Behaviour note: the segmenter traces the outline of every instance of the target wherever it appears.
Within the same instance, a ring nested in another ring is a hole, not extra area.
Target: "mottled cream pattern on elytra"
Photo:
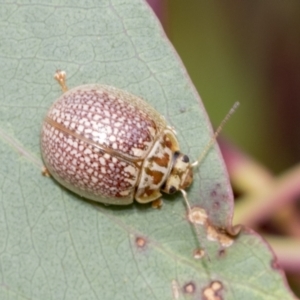
[[[146,102],[142,99],[125,91],[109,86],[97,84],[90,84],[77,87],[67,91],[57,99],[48,112],[42,127],[41,142],[42,155],[47,169],[56,180],[72,191],[88,199],[109,204],[131,204],[135,198],[139,203],[147,203],[160,198],[162,190],[167,193],[173,193],[188,186],[192,181],[192,169],[187,156],[179,153],[179,145],[174,130],[168,126],[164,118]]]

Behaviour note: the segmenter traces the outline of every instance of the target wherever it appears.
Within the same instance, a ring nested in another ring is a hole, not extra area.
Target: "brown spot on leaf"
[[[213,197],[216,197],[217,196],[217,192],[214,190],[212,190],[210,194],[212,198]]]
[[[205,210],[199,207],[194,207],[189,211],[188,215],[188,219],[191,223],[202,225],[206,224],[208,217],[208,216]]]
[[[281,269],[279,264],[278,263],[277,258],[274,258],[271,262],[271,267],[276,270]]]
[[[220,203],[218,201],[214,201],[216,202],[213,202],[213,208],[217,210],[220,208]]]
[[[200,207],[194,206],[188,213],[188,220],[195,226],[196,230],[198,226],[202,226],[204,227],[206,231],[207,239],[213,241],[218,241],[221,245],[221,246],[225,248],[230,246],[233,244],[234,238],[230,235],[223,229],[218,228],[210,224],[210,222],[208,218],[208,215],[204,209]]]
[[[200,260],[203,256],[204,258],[205,252],[203,249],[197,248],[199,249],[195,249],[193,252],[193,257],[198,260],[199,258]]]
[[[196,287],[194,283],[192,282],[188,282],[190,283],[185,284],[183,288],[183,293],[188,294],[194,294],[196,289]]]
[[[226,193],[220,193],[219,188],[220,188],[219,184],[216,184],[214,189],[211,190],[210,195],[213,199],[218,200],[221,200],[227,202],[230,197],[230,195]],[[217,202],[219,201],[215,201]]]
[[[202,293],[203,295],[203,299],[208,300],[222,300],[223,298],[221,294],[223,287],[220,281],[213,281],[210,285],[205,288],[204,288]]]
[[[243,227],[242,225],[235,225],[235,226],[228,228],[227,227],[227,232],[232,236],[237,236],[240,232]]]
[[[221,232],[221,231],[216,229],[214,226],[210,225],[208,225],[207,230],[207,238],[210,240],[214,241],[218,241],[221,245],[223,247],[228,247],[232,245],[234,240],[232,240],[234,239],[225,232]]]
[[[218,253],[219,257],[221,257],[221,258],[225,256],[226,254],[226,250],[224,249],[220,249]]]
[[[188,220],[196,225],[205,225],[208,217],[206,212],[203,208],[195,206],[188,212]]]
[[[136,237],[135,244],[136,244],[138,248],[144,248],[146,244],[146,239],[143,237]]]

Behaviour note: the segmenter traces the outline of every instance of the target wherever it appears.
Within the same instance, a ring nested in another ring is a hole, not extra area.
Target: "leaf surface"
[[[67,71],[69,87],[90,83],[103,83],[125,89],[146,99],[165,116],[169,124],[176,129],[183,152],[196,159],[209,140],[212,132],[205,110],[173,48],[167,40],[158,22],[146,4],[140,0],[94,1],[51,1],[39,0],[1,3],[0,9],[0,68],[0,153],[1,157],[0,176],[1,191],[0,196],[0,299],[204,299],[204,294],[212,291],[228,299],[289,299],[288,292],[280,273],[273,271],[273,255],[254,233],[244,232],[227,248],[207,238],[207,228],[198,226],[202,246],[208,254],[201,260],[194,260],[193,252],[199,245],[193,228],[187,220],[185,205],[181,195],[165,196],[163,209],[154,210],[148,205],[135,204],[124,207],[106,206],[89,202],[65,190],[53,180],[41,176],[42,163],[39,142],[41,125],[48,108],[60,94],[60,89],[52,77],[57,68]],[[192,205],[204,208],[212,229],[226,228],[230,230],[233,208],[232,193],[222,159],[216,144],[195,172],[194,183],[187,193]]]

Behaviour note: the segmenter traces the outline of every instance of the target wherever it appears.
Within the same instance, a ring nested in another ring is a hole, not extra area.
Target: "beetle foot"
[[[67,91],[68,89],[68,88],[66,84],[66,72],[61,70],[57,70],[54,76],[54,77],[58,82],[61,87],[61,88],[63,92],[63,93]]]
[[[157,199],[151,202],[151,204],[152,208],[156,209],[160,209],[162,207],[163,203],[163,202],[160,198],[158,199]]]
[[[42,171],[42,175],[46,177],[50,177],[51,176],[50,173],[46,167],[43,167]]]

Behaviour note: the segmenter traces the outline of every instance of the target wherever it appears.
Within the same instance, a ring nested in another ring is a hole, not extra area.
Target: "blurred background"
[[[266,172],[276,176],[298,164],[300,160],[300,6],[300,0],[278,1],[263,1],[259,0],[245,1],[163,0],[148,0],[161,22],[169,38],[175,47],[202,99],[213,124],[218,125],[235,101],[239,101],[241,105],[224,130],[223,135],[255,161],[262,165]],[[300,269],[286,269],[289,282],[295,292],[300,296]],[[272,221],[270,225],[267,221],[255,230],[266,230],[278,235],[282,234],[279,223]],[[300,194],[289,208],[300,220]],[[298,229],[295,237],[300,239],[300,223],[298,223]]]
[[[240,147],[275,172],[279,172],[298,162],[300,157],[300,1],[296,0],[282,1],[210,1],[188,0],[183,2],[179,0],[148,0],[161,21],[168,36],[181,58],[193,82],[202,98],[208,113],[214,125],[218,124],[235,101],[239,101],[241,105],[237,113],[226,126],[225,133]]]

